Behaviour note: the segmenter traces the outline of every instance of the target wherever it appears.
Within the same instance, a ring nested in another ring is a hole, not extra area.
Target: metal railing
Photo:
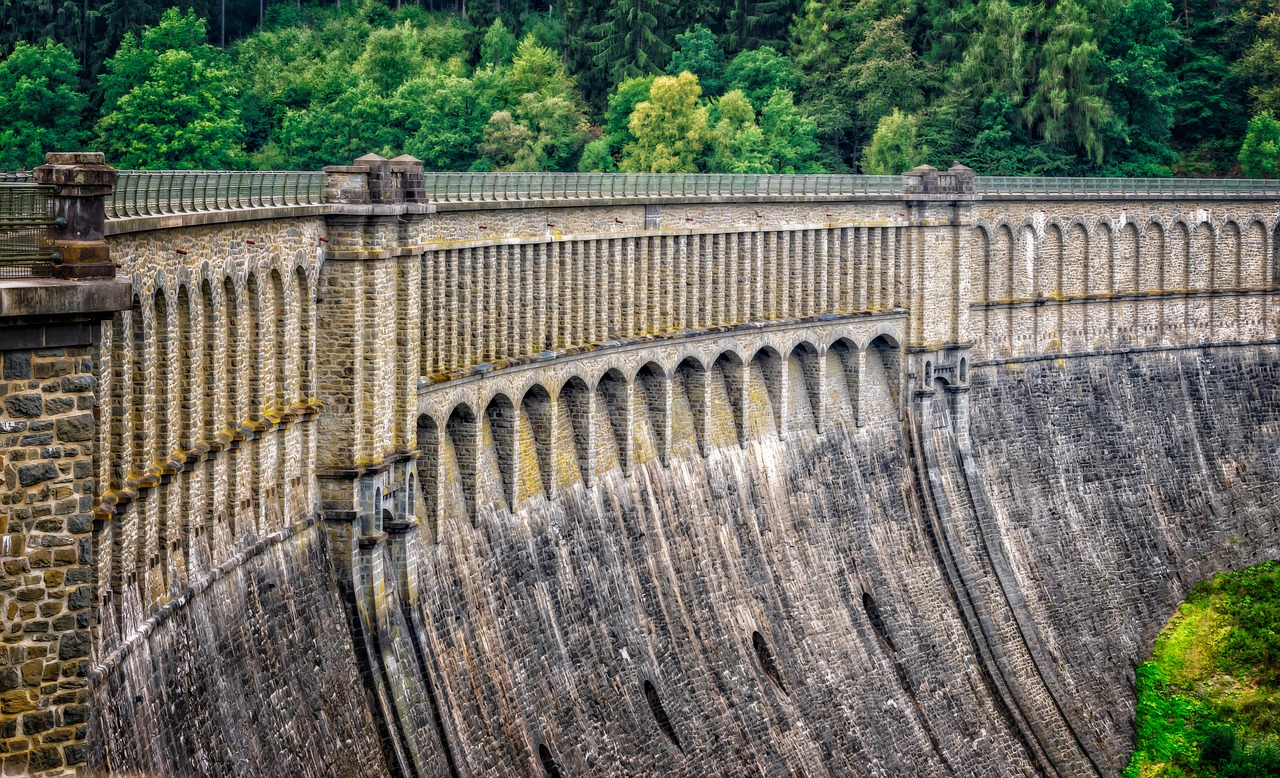
[[[976,183],[978,193],[984,196],[1033,197],[1038,195],[1063,196],[1078,196],[1091,198],[1135,196],[1156,197],[1238,196],[1257,197],[1280,197],[1280,180],[1248,179],[1219,179],[1058,177],[977,176]]]
[[[116,187],[106,201],[106,217],[110,219],[145,216],[159,216],[270,207],[324,204],[325,176],[324,172],[274,171],[126,171],[120,171]]]
[[[903,194],[903,176],[826,174],[810,175],[531,173],[461,173],[424,172],[423,189],[426,200],[439,203],[468,203],[598,199],[653,200],[688,198],[812,198],[897,196]],[[106,203],[107,219],[324,204],[325,176],[324,172],[226,171],[120,171],[119,181]],[[1050,196],[1063,197],[1280,197],[1280,181],[1227,179],[1068,178],[980,176],[976,180],[978,195],[995,198]],[[4,174],[3,181],[15,180],[20,174]]]
[[[53,232],[60,222],[50,215],[48,197],[55,191],[54,187],[34,184],[27,180],[9,180],[7,176],[0,183],[0,278],[49,277],[52,273],[52,267],[62,259],[54,249]]]
[[[902,192],[902,178],[898,176],[845,175],[653,174],[557,173],[433,173],[423,173],[423,190],[428,201],[451,203],[612,198],[633,199],[764,197],[808,197],[896,195]]]

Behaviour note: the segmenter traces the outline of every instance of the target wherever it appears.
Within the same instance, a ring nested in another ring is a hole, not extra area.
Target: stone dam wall
[[[1276,556],[1279,312],[1275,200],[1237,195],[985,199],[953,169],[946,185],[843,196],[601,198],[594,201],[424,202],[412,162],[367,160],[330,171],[326,204],[127,217],[90,225],[83,255],[118,264],[79,268],[79,281],[0,282],[0,473],[0,609],[0,774],[492,776],[497,775],[1113,775],[1132,742],[1132,670],[1190,584],[1214,571]],[[102,187],[58,195],[101,198]]]

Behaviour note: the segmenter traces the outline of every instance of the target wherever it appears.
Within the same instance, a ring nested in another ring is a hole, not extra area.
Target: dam
[[[1118,775],[1134,746],[1134,669],[1194,582],[1280,555],[1280,188],[1270,182],[993,178],[923,167],[897,177],[427,173],[416,159],[369,156],[316,173],[115,171],[97,154],[58,154],[20,187],[47,202],[46,260],[0,279],[0,562],[5,651],[0,652],[0,775],[403,776]]]

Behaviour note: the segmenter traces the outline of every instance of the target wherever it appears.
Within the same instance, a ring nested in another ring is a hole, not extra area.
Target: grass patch
[[[1196,585],[1157,639],[1151,659],[1137,667],[1136,747],[1124,778],[1280,778],[1280,616],[1280,562],[1267,562],[1249,569],[1220,575]]]

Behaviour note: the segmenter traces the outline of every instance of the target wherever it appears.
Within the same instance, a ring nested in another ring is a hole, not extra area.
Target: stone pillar
[[[57,193],[51,198],[52,216],[66,221],[58,231],[53,244],[62,257],[62,263],[53,269],[55,277],[66,278],[111,277],[115,275],[105,238],[105,198],[112,190],[118,178],[117,170],[106,165],[103,154],[99,152],[46,153],[46,164],[33,169],[33,179],[36,183],[57,186]]]
[[[969,292],[965,280],[969,273],[969,239],[976,222],[976,203],[978,199],[973,171],[957,162],[947,171],[941,172],[924,164],[903,175],[908,224],[903,235],[908,251],[907,281],[911,286],[908,295],[912,312],[909,322],[908,345],[913,348],[936,348],[969,342],[971,338],[968,321]]]
[[[72,773],[85,762],[94,579],[94,539],[92,513],[97,487],[95,464],[99,456],[99,409],[103,392],[102,345],[105,321],[130,305],[130,284],[116,281],[103,236],[103,201],[115,180],[115,171],[102,164],[102,154],[49,154],[49,164],[35,169],[36,181],[62,187],[52,201],[55,215],[67,219],[55,242],[66,263],[59,268],[61,279],[0,278],[0,615],[0,774],[42,776]]]

